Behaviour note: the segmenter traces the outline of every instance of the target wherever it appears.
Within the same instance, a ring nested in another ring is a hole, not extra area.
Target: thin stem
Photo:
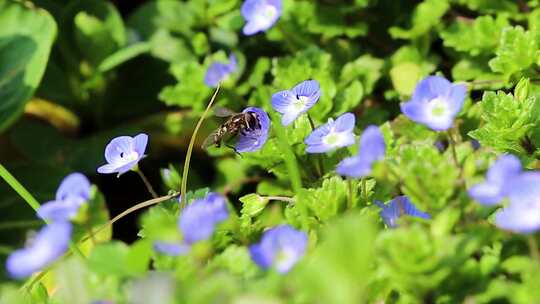
[[[315,156],[317,159],[317,169],[319,177],[322,177],[324,174],[324,166],[322,158],[322,155],[317,155]],[[309,114],[310,113],[306,113],[308,119],[311,127],[312,131],[314,131],[316,127],[312,118]]]
[[[276,135],[278,141],[277,143],[280,150],[284,157],[284,160],[289,173],[289,177],[293,191],[296,193],[302,188],[302,184],[300,172],[295,154],[288,142],[287,137],[285,130],[278,118],[274,117],[273,129]]]
[[[361,182],[362,184],[362,190],[363,192],[366,205],[367,205],[369,200],[367,188],[367,178],[365,177],[363,177]]]
[[[531,235],[527,236],[527,241],[530,253],[534,260],[538,263],[540,263],[540,251],[538,245],[538,243],[534,236],[535,235]]]
[[[151,184],[139,167],[134,170],[139,175],[146,187],[149,192],[152,196],[154,198],[155,198],[159,197],[155,190],[153,188]]]
[[[10,174],[4,166],[0,163],[0,176],[10,185],[12,189],[16,191],[35,212],[39,209],[40,205],[38,201],[20,184],[14,176]]]
[[[452,152],[452,156],[455,164],[457,167],[460,167],[459,161],[458,160],[456,147],[456,143],[452,135],[452,133],[449,129],[449,131],[447,131],[447,135],[449,142],[450,147]]]
[[[180,193],[174,193],[169,195],[156,198],[142,202],[126,210],[115,217],[94,231],[94,236],[101,232],[105,229],[111,226],[117,221],[133,212],[149,206],[155,205],[173,198],[177,197]],[[21,288],[21,290],[25,288],[28,290],[31,290],[32,286],[47,274],[47,272],[53,267],[50,264],[49,267],[45,269],[35,276],[30,283],[28,280]],[[78,243],[82,243],[88,240],[92,236],[88,235],[80,239]],[[64,255],[64,259],[65,257],[69,256],[69,252]]]
[[[348,192],[348,208],[350,211],[353,207],[354,198],[353,197],[353,189],[352,180],[350,179],[347,180]]]
[[[214,102],[220,89],[220,84],[219,82],[211,99],[201,117],[197,123],[190,140],[187,153],[184,164],[183,172],[182,176],[181,193],[181,198],[180,209],[183,209],[186,203],[187,182],[190,162],[191,156],[195,142],[197,133]]]
[[[0,164],[0,175],[25,201],[36,213],[40,206],[39,202],[26,190],[22,184],[18,182],[18,181],[4,166]],[[70,242],[69,246],[70,250],[74,252],[83,258],[85,258],[84,254],[80,250],[80,249],[71,242]],[[45,221],[47,224],[49,222]]]
[[[89,222],[86,222],[85,225],[87,229],[89,237],[90,237],[90,242],[91,240],[92,245],[96,245],[97,243],[97,239],[96,241],[95,235],[92,229],[92,227]]]
[[[281,201],[291,203],[295,203],[296,201],[295,199],[290,197],[276,196],[268,196],[264,197],[261,197],[261,198],[269,200],[277,201]]]
[[[126,216],[136,211],[146,207],[158,204],[176,197],[180,194],[178,193],[174,193],[169,195],[156,198],[142,202],[131,207],[119,214],[102,226],[97,229],[93,234],[97,234],[105,229],[113,225],[117,221]],[[83,242],[89,239],[90,236],[86,236],[79,241]]]

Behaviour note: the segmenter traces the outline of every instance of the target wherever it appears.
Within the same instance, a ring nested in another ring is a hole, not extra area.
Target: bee
[[[228,117],[228,119],[209,135],[204,141],[201,148],[206,149],[213,145],[218,148],[225,142],[239,134],[245,135],[245,132],[255,130],[261,128],[257,114],[254,112],[248,111],[244,113],[236,113],[226,108],[218,107],[214,109],[214,114],[219,117]],[[226,146],[232,149],[236,152],[236,149],[232,146],[226,144]]]

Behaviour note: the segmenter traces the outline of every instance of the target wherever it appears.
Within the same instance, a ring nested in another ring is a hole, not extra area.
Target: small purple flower
[[[359,153],[355,156],[346,158],[339,163],[335,171],[340,175],[355,178],[360,178],[369,175],[371,172],[373,163],[384,158],[386,147],[383,136],[379,128],[373,125],[369,125],[361,136]]]
[[[521,172],[521,165],[519,159],[512,155],[503,155],[497,159],[497,160],[488,170],[485,182],[475,185],[468,190],[469,196],[484,205],[493,205],[499,203],[507,194],[507,190],[512,188],[507,187],[509,181],[518,176]]]
[[[72,227],[69,222],[55,222],[43,227],[29,244],[26,248],[17,250],[10,254],[6,262],[6,268],[10,276],[17,279],[21,279],[27,277],[49,265],[66,252],[71,237]]]
[[[241,7],[241,13],[246,22],[242,32],[246,35],[252,35],[257,33],[266,31],[273,26],[282,14],[282,9],[281,0],[246,0]]]
[[[308,241],[308,237],[306,233],[299,231],[288,225],[281,225],[268,230],[264,233],[261,240],[258,244],[254,244],[249,247],[250,254],[253,261],[260,267],[264,269],[274,268],[280,273],[286,273],[304,256]]]
[[[495,218],[495,223],[499,228],[519,233],[528,234],[540,230],[540,172],[527,172],[517,176],[513,176],[505,181],[509,183],[507,192],[510,200],[509,206],[497,212]]]
[[[181,214],[178,224],[184,238],[184,243],[190,245],[198,241],[206,240],[212,235],[217,224],[227,219],[229,214],[225,198],[219,194],[210,191],[204,199],[198,199],[186,207]]]
[[[204,81],[207,86],[211,87],[215,87],[230,74],[234,72],[237,68],[237,61],[235,56],[232,53],[229,57],[229,63],[227,64],[220,62],[215,62],[210,65],[205,75]]]
[[[147,155],[144,155],[148,141],[148,135],[141,133],[134,137],[126,136],[115,137],[106,147],[105,152],[105,158],[108,163],[98,168],[97,171],[104,174],[113,173],[118,173],[118,176],[136,167],[139,161]]]
[[[78,212],[80,206],[89,200],[91,185],[87,178],[82,173],[72,173],[64,178],[57,190],[55,200],[47,202],[41,205],[37,212],[37,216],[45,220],[56,221],[65,221],[73,218]]]
[[[182,255],[188,252],[191,246],[183,243],[173,242],[169,242],[157,241],[153,243],[153,247],[155,251],[171,256],[177,256]]]
[[[236,151],[240,153],[243,152],[252,152],[261,149],[267,140],[271,122],[267,113],[259,108],[253,107],[249,107],[245,109],[244,108],[243,113],[252,112],[256,114],[259,125],[254,127],[251,129],[245,129],[239,133],[237,142],[236,147]]]
[[[466,95],[467,90],[465,85],[459,84],[453,84],[444,78],[439,76],[429,76],[418,83],[411,100],[401,105],[402,112],[410,119],[416,122],[423,124],[436,131],[448,130],[452,125],[454,119],[460,111],[463,105]]]
[[[351,113],[345,113],[337,118],[335,121],[333,119],[329,119],[327,123],[314,130],[304,141],[307,146],[306,151],[308,153],[323,153],[337,148],[349,146],[355,143],[353,131],[355,124],[355,116]]]
[[[282,118],[282,124],[286,126],[293,122],[297,117],[311,108],[319,100],[321,93],[319,83],[315,80],[307,80],[300,83],[290,90],[286,90],[275,93],[272,97],[272,105],[275,110],[283,115]]]
[[[415,206],[408,197],[404,196],[398,196],[392,200],[386,205],[378,201],[374,203],[382,209],[380,214],[383,220],[388,227],[393,228],[397,227],[397,220],[403,215],[407,215],[421,218],[425,219],[429,219],[432,217],[430,215],[419,210]]]

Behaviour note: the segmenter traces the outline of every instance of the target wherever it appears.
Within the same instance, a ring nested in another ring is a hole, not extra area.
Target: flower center
[[[447,105],[445,99],[439,97],[430,101],[431,105],[431,114],[434,116],[440,117],[446,115],[447,109]]]
[[[307,102],[309,98],[306,96],[302,96],[296,95],[296,99],[293,104],[296,110],[300,110],[305,107],[305,105]]]
[[[270,5],[266,5],[265,4],[264,9],[261,10],[261,17],[267,19],[266,21],[270,23],[273,19],[278,13],[277,9],[274,6]]]
[[[121,151],[120,156],[125,162],[129,162],[137,160],[139,158],[139,154],[135,151],[131,151],[133,152],[127,153],[122,152]]]
[[[337,144],[340,140],[341,139],[339,135],[340,134],[334,133],[329,133],[324,139],[325,144],[330,145],[332,146]]]
[[[281,270],[284,270],[290,267],[290,265],[295,262],[293,262],[294,258],[294,253],[290,250],[280,250],[277,254],[275,260],[275,267]]]

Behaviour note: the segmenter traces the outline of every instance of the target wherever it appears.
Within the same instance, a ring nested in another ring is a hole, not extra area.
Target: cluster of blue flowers
[[[521,163],[518,158],[512,155],[503,155],[490,167],[487,173],[485,182],[475,185],[469,189],[469,195],[483,205],[491,206],[502,203],[505,205],[502,209],[497,210],[495,216],[495,224],[502,229],[526,234],[535,232],[540,230],[540,172],[522,171]]]
[[[12,253],[7,260],[7,270],[13,278],[24,278],[50,264],[64,254],[68,247],[73,229],[70,221],[76,217],[82,205],[90,199],[91,184],[85,176],[79,173],[74,173],[67,176],[59,186],[54,200],[43,204],[37,212],[38,217],[49,222],[25,247]],[[482,204],[490,206],[502,204],[503,208],[496,211],[495,224],[500,228],[520,233],[531,233],[540,230],[540,172],[524,172],[519,160],[513,155],[504,155],[499,158],[487,172],[486,181],[471,187],[468,191],[470,196]],[[436,131],[444,131],[450,129],[463,106],[467,93],[466,85],[454,84],[441,76],[429,76],[418,83],[410,100],[401,105],[401,112],[411,120]],[[205,197],[192,201],[181,211],[177,226],[183,239],[172,241],[155,241],[154,250],[167,255],[176,256],[186,254],[194,244],[210,239],[220,224],[229,218],[229,209],[226,198],[218,193],[210,192]],[[265,230],[259,242],[248,247],[253,261],[263,269],[274,269],[280,273],[286,273],[303,257],[308,246],[309,239],[307,234],[288,225],[281,225]],[[385,158],[386,146],[383,134],[377,125],[369,125],[360,136],[358,153],[340,161],[335,170],[338,175],[356,179],[369,176],[375,163]],[[305,139],[306,153],[325,153],[356,144],[355,126],[356,119],[353,113],[344,113],[334,119],[330,118],[326,123],[313,129]],[[309,79],[296,85],[291,89],[277,92],[271,96],[271,107],[281,115],[282,126],[290,126],[302,115],[309,115],[308,111],[317,104],[321,96],[321,89],[318,81]],[[133,137],[125,136],[116,137],[107,144],[104,155],[107,163],[97,169],[99,173],[121,175],[131,170],[138,170],[138,164],[144,157],[148,142],[148,134],[139,134]],[[246,22],[243,31],[246,36],[269,30],[277,21],[283,12],[281,0],[246,0],[240,11]],[[236,146],[237,153],[252,152],[261,149],[268,139],[271,123],[268,114],[260,108],[248,107],[242,111],[255,113],[259,127],[239,131]],[[399,195],[386,204],[376,201],[382,219],[389,228],[397,227],[399,218],[405,215],[426,219],[432,218],[428,213],[418,210],[408,197]],[[228,63],[214,62],[208,68],[204,81],[209,87],[215,87],[237,69],[237,58],[231,53]]]
[[[25,248],[14,251],[8,258],[6,262],[6,268],[9,274],[14,278],[25,278],[33,273],[42,269],[56,260],[66,252],[70,241],[73,228],[70,220],[76,216],[81,206],[90,199],[91,184],[85,176],[79,173],[72,173],[64,178],[57,191],[55,200],[47,202],[41,205],[37,212],[38,217],[49,222],[36,235],[28,240]]]

